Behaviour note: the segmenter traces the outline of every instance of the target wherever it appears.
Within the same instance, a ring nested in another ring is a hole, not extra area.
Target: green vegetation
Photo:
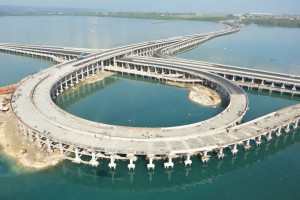
[[[260,18],[258,19],[246,19],[242,21],[245,25],[251,24],[255,24],[263,26],[281,27],[291,27],[300,28],[300,19],[285,19],[267,18]]]
[[[191,13],[135,13],[116,12],[112,12],[110,13],[94,13],[94,16],[105,17],[103,16],[112,17],[132,18],[141,19],[149,19],[170,20],[188,20],[205,21],[218,22],[224,20],[228,20],[235,19],[233,15],[203,15]]]

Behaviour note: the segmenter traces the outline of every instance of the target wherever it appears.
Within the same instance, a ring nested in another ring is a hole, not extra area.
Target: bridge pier
[[[63,157],[65,157],[63,144],[61,143],[59,143],[60,155]]]
[[[276,136],[279,137],[281,136],[281,127],[279,127],[276,132]]]
[[[285,89],[285,85],[286,84],[282,83],[281,89]]]
[[[91,160],[89,162],[90,165],[94,167],[97,167],[99,165],[99,161],[98,163],[96,156],[96,154],[93,150],[91,157],[92,156]]]
[[[261,135],[260,135],[257,137],[256,144],[258,146],[262,143],[261,139]]]
[[[81,163],[81,159],[79,154],[79,150],[76,146],[75,151],[75,158],[73,160],[74,163],[79,163],[77,164]]]
[[[52,154],[53,150],[51,147],[51,143],[49,138],[46,139],[47,146],[47,150],[50,154],[51,152]]]
[[[28,135],[29,133],[29,141],[34,142],[33,134],[32,131],[29,131]]]
[[[298,128],[299,120],[298,118],[295,122],[294,127],[295,129]]]
[[[218,156],[218,159],[220,159],[224,157],[225,155],[223,152],[223,147],[219,148],[217,156]]]
[[[147,165],[148,170],[152,169],[153,171],[155,167],[155,164],[153,164],[154,155],[148,155],[149,163]]]
[[[164,167],[165,169],[169,169],[170,167],[173,168],[174,167],[174,163],[172,161],[172,156],[174,155],[169,155],[168,158],[168,162],[166,162],[164,163]]]
[[[43,146],[41,142],[41,138],[40,138],[39,134],[36,133],[36,140],[38,148],[42,148]]]
[[[272,131],[270,131],[267,135],[266,139],[268,140],[266,141],[270,141],[272,138]]]
[[[285,133],[288,133],[290,130],[290,124],[287,124],[285,129]]]
[[[251,148],[250,141],[251,140],[247,140],[245,145],[244,146],[245,151],[246,151]]]
[[[127,153],[126,158],[129,159],[128,169],[130,170],[133,169],[134,171],[135,167],[135,164],[132,162],[136,161],[137,157],[133,154],[128,154]]]
[[[111,155],[110,158],[110,163],[108,165],[110,169],[112,168],[116,169],[116,165],[115,160],[113,155]]]
[[[275,85],[274,80],[271,85],[271,87],[273,87],[274,89]]]
[[[184,162],[185,166],[191,165],[192,164],[192,160],[190,159],[191,155],[191,154],[188,153],[186,156],[187,156],[186,160]]]
[[[238,151],[237,148],[237,144],[234,144],[232,149],[231,152],[233,155],[236,155]]]
[[[209,161],[210,157],[209,155],[208,157],[208,151],[204,151],[201,156],[201,159],[203,163],[207,163]]]

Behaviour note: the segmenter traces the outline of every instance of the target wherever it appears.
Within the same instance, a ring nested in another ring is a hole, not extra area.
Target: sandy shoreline
[[[52,166],[56,165],[62,159],[58,152],[56,152],[49,154],[44,148],[40,149],[35,145],[31,142],[30,142],[26,136],[20,134],[17,125],[17,121],[10,108],[9,112],[0,112],[0,145],[2,146],[2,150],[9,156],[15,158],[18,164],[24,167],[34,169],[43,169]],[[5,98],[10,98],[10,94],[6,94],[4,95],[0,95],[0,102]],[[9,107],[9,103],[5,106]]]
[[[48,153],[45,147],[39,148],[33,143],[29,141],[27,137],[21,134],[20,133],[17,125],[17,121],[11,109],[7,112],[0,112],[0,145],[4,153],[9,156],[14,158],[21,166],[31,169],[43,169],[58,164],[62,159],[57,149],[52,153]],[[78,90],[81,86],[102,80],[103,78],[116,74],[111,72],[104,72],[99,75],[91,77],[87,79],[82,81],[69,91]],[[11,94],[0,94],[0,102],[4,102],[4,98],[10,99]],[[10,104],[9,103],[5,105],[10,108]]]
[[[215,91],[211,89],[198,84],[197,85],[185,84],[181,83],[167,82],[167,84],[172,86],[188,88],[190,91],[189,95],[189,99],[194,102],[204,106],[215,106],[221,103],[221,98],[219,94]]]

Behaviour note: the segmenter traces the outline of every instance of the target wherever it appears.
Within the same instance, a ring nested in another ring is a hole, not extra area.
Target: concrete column
[[[202,157],[201,155],[201,159],[203,163],[207,163],[208,162],[210,157],[206,154],[209,152],[205,151],[204,150]]]
[[[68,81],[66,77],[64,82],[65,84],[65,89],[67,90],[69,88],[68,85]]]
[[[270,131],[267,135],[267,139],[268,141],[272,139],[272,131]]]
[[[90,159],[89,164],[95,167],[97,167],[99,165],[99,161],[98,163],[96,156],[96,154],[93,150],[91,157],[92,155],[91,161]]]
[[[264,86],[262,85],[264,85],[264,80],[262,80],[260,85]]]
[[[251,83],[252,84],[254,84],[254,78],[252,78]]]
[[[295,122],[295,127],[294,125],[295,129],[297,128],[299,123],[299,119],[298,118]]]
[[[296,85],[293,85],[292,90],[295,91],[296,91]]]
[[[174,163],[172,162],[172,158],[170,155],[168,158],[168,162],[165,162],[164,165],[165,169],[168,169],[169,167],[173,168],[174,167]]]
[[[223,148],[221,148],[223,147],[219,148],[219,151],[217,155],[218,157],[218,159],[223,158],[225,156],[223,152]]]
[[[115,160],[113,155],[111,155],[110,158],[110,163],[108,165],[110,169],[112,168],[116,169],[116,163],[114,162]]]
[[[251,140],[247,140],[245,146],[244,144],[244,148],[246,151],[251,148],[250,141]]]
[[[34,140],[32,131],[29,131],[29,141],[34,142]],[[25,131],[26,131],[26,130],[25,129]]]
[[[61,82],[60,85],[61,89],[60,92],[62,93],[64,91],[63,87],[64,89],[63,84],[63,82]]]
[[[50,154],[51,152],[52,154],[53,150],[51,147],[51,143],[49,138],[46,139],[47,146],[47,150]]]
[[[74,72],[77,74],[75,74],[76,78],[76,84],[80,83],[79,82],[79,76],[78,71]]]
[[[237,144],[235,144],[234,143],[233,148],[231,151],[233,155],[236,155],[238,151],[237,148]]]
[[[136,161],[136,158],[134,154],[128,154],[127,153],[126,158],[129,159],[128,169],[130,170],[133,169],[134,171],[135,168],[135,164],[132,162]]]
[[[192,164],[191,158],[190,160],[191,155],[189,154],[185,155],[187,156],[187,158],[184,162],[186,167],[187,166]]]
[[[275,87],[275,83],[273,82],[272,81],[271,87]]]
[[[42,146],[40,135],[39,137],[39,134],[36,134],[36,138],[37,146],[40,148],[42,148],[43,144]]]
[[[83,81],[84,77],[84,71],[82,67],[81,72],[81,81]]]
[[[113,58],[114,66],[115,67],[117,67],[116,57]]]
[[[256,144],[258,146],[262,143],[261,139],[261,135],[257,137]]]
[[[285,89],[285,84],[283,83],[281,87],[281,89]]]
[[[104,61],[101,61],[101,71],[104,72]]]
[[[285,131],[287,134],[290,130],[290,124],[287,124],[285,130]]]
[[[154,171],[155,165],[154,163],[153,165],[153,160],[154,156],[152,155],[150,155],[148,156],[149,162],[147,165],[148,170],[151,169],[153,169]]]
[[[235,76],[233,74],[232,81],[235,81]]]
[[[77,148],[75,148],[75,158],[73,160],[74,163],[81,163],[81,159],[79,153],[79,149]]]
[[[245,78],[243,76],[241,82],[245,82]]]
[[[276,132],[276,136],[278,137],[281,136],[281,128],[280,126]]]
[[[61,143],[59,143],[60,153],[61,156],[64,157],[65,157],[63,144]]]
[[[70,78],[71,84],[70,85],[71,87],[74,86],[73,79],[73,75],[71,74]]]

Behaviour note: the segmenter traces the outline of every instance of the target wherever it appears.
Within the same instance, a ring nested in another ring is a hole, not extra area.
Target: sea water
[[[0,153],[0,199],[138,199],[296,199],[300,194],[298,184],[300,180],[299,168],[300,164],[300,133],[299,129],[288,134],[245,152],[241,148],[237,156],[231,156],[230,152],[225,151],[226,157],[222,160],[218,160],[213,156],[208,164],[203,164],[198,157],[193,157],[193,166],[185,168],[180,159],[176,159],[174,169],[166,171],[163,168],[163,161],[155,161],[156,167],[154,171],[147,171],[146,166],[147,161],[141,158],[137,161],[135,171],[128,172],[127,162],[118,161],[116,171],[110,171],[107,166],[108,160],[100,160],[100,166],[96,168],[83,165],[79,165],[66,161],[54,167],[37,172],[23,169],[16,164],[14,160]],[[174,21],[167,23],[152,24],[153,20],[144,20],[109,18],[83,17],[0,17],[0,41],[5,42],[54,45],[95,48],[109,48],[144,41],[192,33],[212,31],[219,28],[219,24],[184,21]],[[181,57],[202,60],[246,67],[299,74],[299,29],[273,28],[264,28],[253,25],[245,27],[238,33],[212,40],[191,52],[181,55]],[[297,99],[263,92],[249,91],[250,109],[245,117],[245,122],[268,113],[300,102]],[[24,76],[42,68],[48,68],[51,64],[38,60],[29,59],[28,64],[21,66],[28,69]],[[156,88],[161,86],[156,83],[150,83],[138,80],[121,79],[121,83],[127,84],[134,80],[135,87],[145,87],[145,93],[147,86],[153,84]],[[6,68],[12,67],[14,62],[19,59],[22,63],[22,57],[11,56],[6,62]],[[105,89],[84,98],[91,99],[105,91]],[[188,99],[186,91],[177,93],[182,98]],[[82,106],[80,97],[71,107]],[[0,54],[1,62],[8,55]],[[10,71],[5,77],[12,76]],[[175,89],[167,87],[165,91]],[[276,53],[276,46],[280,52]],[[151,86],[149,91],[154,90]]]

